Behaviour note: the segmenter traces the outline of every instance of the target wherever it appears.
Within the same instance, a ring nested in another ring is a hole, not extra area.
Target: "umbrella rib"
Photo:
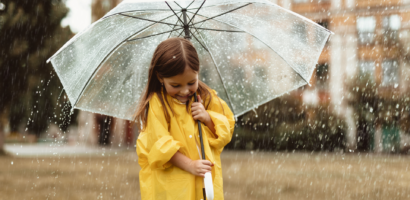
[[[184,30],[183,29],[177,37],[179,37],[183,34],[181,33],[184,33]]]
[[[178,3],[174,1],[175,4],[182,9],[183,9]]]
[[[193,1],[185,8],[187,9],[195,2]]]
[[[241,31],[227,30],[217,29],[203,28],[199,28],[199,27],[196,29],[205,30],[215,31],[228,32],[234,32],[245,33],[247,32]]]
[[[178,19],[175,23],[174,27],[171,29],[174,29],[179,20]],[[170,37],[172,33],[172,31],[168,36],[169,39]],[[181,18],[182,14],[182,12],[180,16]]]
[[[200,41],[194,34],[190,29],[188,29],[189,31],[193,36],[201,45],[205,50],[209,52],[209,51]],[[192,26],[198,34],[200,34],[198,30],[197,30],[195,26]],[[190,20],[188,24],[189,26],[189,24],[192,20],[194,18],[190,18]],[[188,18],[190,17],[188,16],[187,16]]]
[[[232,101],[228,92],[227,91],[225,84],[223,80],[217,64],[216,63],[216,62],[213,55],[209,50],[208,52],[210,55],[214,63],[215,67],[217,71],[223,86],[225,92],[227,96],[232,109],[234,109]],[[203,38],[201,34],[198,32],[199,35],[207,47],[206,42]],[[235,112],[234,110],[233,112]]]
[[[119,15],[120,15],[133,18],[143,20],[157,23],[169,25],[173,26],[175,25],[176,27],[176,24],[173,24],[159,21],[146,19],[134,16],[132,16],[120,13]]]
[[[172,30],[159,33],[150,35],[148,36],[137,38],[129,40],[126,41],[128,42],[134,41],[147,38],[163,34],[171,32],[178,30],[184,29],[182,28],[177,28],[179,29],[174,29]]]
[[[208,19],[203,20],[193,24],[194,25],[202,22],[207,21],[209,20],[223,15],[234,11],[244,7],[252,4],[253,3],[250,3],[246,4],[242,6],[240,6],[231,10],[225,12],[212,17],[205,17]],[[191,11],[190,13],[192,13]]]
[[[135,35],[139,33],[156,24],[158,23],[156,22],[153,23],[139,30],[133,34],[131,35],[122,42],[121,42],[116,46],[103,58],[94,71],[92,75],[92,77],[93,77],[99,68],[98,66],[99,66],[107,59],[109,55],[111,55],[114,51],[116,49],[127,40]],[[81,94],[77,97],[76,102],[72,105],[73,109],[78,102],[80,98],[83,94],[89,83],[91,79],[89,79],[82,89]],[[164,18],[159,21],[161,21],[169,18],[175,15],[171,15],[169,16]]]
[[[198,42],[205,50],[209,52],[209,51],[201,42],[200,40],[199,42],[199,40],[191,31],[190,29],[189,31]],[[198,31],[198,33],[199,33],[199,32]]]
[[[165,2],[170,9],[179,20],[183,25],[184,23],[175,12],[168,3],[168,2],[165,1]]]
[[[281,55],[276,51],[268,45],[263,41],[254,35],[255,34],[250,33],[247,31],[234,25],[216,19],[212,19],[216,21],[227,25],[241,30],[250,35],[256,39],[264,44],[273,51],[285,62],[297,73],[300,77],[308,83],[310,82],[306,79],[306,78],[302,76],[298,70],[297,70],[284,59],[282,55]],[[197,15],[207,18],[209,17],[207,17],[199,14]],[[190,13],[193,13],[191,12],[187,11]]]
[[[203,1],[203,2],[197,10],[193,16],[188,23],[189,25],[191,22],[195,17],[198,12],[202,7],[206,1],[206,0]]]

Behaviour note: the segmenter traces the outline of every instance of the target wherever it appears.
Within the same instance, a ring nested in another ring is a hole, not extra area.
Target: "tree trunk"
[[[5,139],[3,128],[1,124],[0,126],[1,130],[0,131],[0,156],[3,155],[5,155],[4,146],[4,139],[5,141],[4,137]]]
[[[4,113],[0,113],[0,156],[3,155],[5,155],[4,147],[5,135],[4,129],[5,125],[5,120],[3,120]]]
[[[3,108],[5,107],[1,108],[0,115],[0,156],[4,155],[6,154],[4,149],[5,137],[6,132],[5,131],[5,127],[8,126],[9,121],[8,120],[8,108]]]

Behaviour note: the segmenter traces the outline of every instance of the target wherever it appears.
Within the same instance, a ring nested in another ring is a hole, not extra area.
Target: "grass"
[[[225,200],[266,199],[287,199],[291,200],[302,199],[370,199],[374,200],[381,199],[410,199],[410,157],[402,155],[353,154],[321,153],[263,152],[227,151],[222,154]],[[6,156],[0,157],[0,200],[49,199],[61,200],[76,199],[140,199],[138,172],[140,168],[137,162],[137,155],[133,152],[126,152],[116,155],[112,153],[97,157],[83,156],[72,156],[66,157],[57,155],[42,157],[20,157]]]

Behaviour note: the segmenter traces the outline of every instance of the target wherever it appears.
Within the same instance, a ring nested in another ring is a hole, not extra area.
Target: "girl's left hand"
[[[197,94],[198,102],[196,102],[192,103],[191,109],[192,115],[194,119],[194,120],[198,120],[205,124],[208,124],[211,120],[210,116],[208,113],[205,109],[202,103],[199,103],[203,101],[202,100],[199,94],[198,96]]]

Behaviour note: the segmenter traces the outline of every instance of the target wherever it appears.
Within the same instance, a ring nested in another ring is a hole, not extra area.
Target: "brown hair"
[[[196,50],[189,40],[181,38],[169,38],[158,45],[153,55],[150,66],[148,76],[148,81],[144,93],[141,97],[135,114],[134,115],[134,120],[137,124],[138,129],[143,130],[146,126],[148,114],[149,102],[153,95],[157,94],[161,102],[167,121],[171,117],[166,108],[166,103],[170,108],[173,113],[172,107],[170,107],[167,98],[163,99],[162,91],[166,97],[166,91],[163,87],[158,79],[157,74],[162,78],[167,78],[182,74],[187,66],[198,73],[200,69],[198,55]],[[204,101],[208,102],[205,106],[206,110],[212,100],[212,96],[209,91],[210,89],[206,84],[199,80],[198,81],[198,89],[197,94],[199,94]],[[188,112],[189,99],[186,103]]]

